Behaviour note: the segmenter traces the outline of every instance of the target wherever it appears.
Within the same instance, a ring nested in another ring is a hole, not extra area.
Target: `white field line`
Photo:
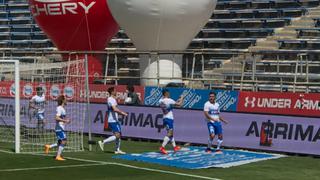
[[[0,152],[10,154],[14,154],[14,152],[5,150],[0,150]]]
[[[135,169],[148,171],[162,173],[167,174],[171,174],[188,177],[196,178],[200,179],[215,180],[222,180],[220,179],[209,177],[203,176],[191,174],[182,173],[171,171],[162,170],[158,169],[147,168],[135,166],[127,164],[113,162],[99,161],[84,159],[68,157],[67,159],[69,159],[79,161],[95,163],[99,163],[109,165],[113,165],[125,167]]]
[[[122,163],[111,162],[103,161],[99,161],[87,159],[83,159],[70,157],[64,157],[67,159],[84,162],[93,163],[95,164],[83,164],[83,166],[89,166],[108,165],[112,165],[124,167],[141,170],[153,172],[163,173],[166,174],[170,174],[187,177],[195,178],[199,179],[216,180],[221,180],[221,179],[203,176],[191,174],[182,173],[157,169],[148,168],[140,167]],[[16,169],[16,170],[11,169],[12,172],[13,171],[31,170],[48,169],[66,168],[73,167],[81,167],[81,165],[70,165],[68,166],[56,166],[52,167],[32,168]],[[0,152],[14,154],[12,153],[13,152],[0,150]],[[42,156],[46,156],[48,155],[40,154],[31,154],[34,155]],[[7,171],[9,171],[10,169],[6,170],[0,170],[0,172]]]
[[[72,165],[56,166],[42,167],[28,168],[24,168],[8,169],[1,169],[0,172],[11,172],[22,171],[39,170],[55,169],[66,168],[82,167],[95,166],[100,166],[105,164],[98,163],[100,164],[95,163],[97,164],[86,164]]]

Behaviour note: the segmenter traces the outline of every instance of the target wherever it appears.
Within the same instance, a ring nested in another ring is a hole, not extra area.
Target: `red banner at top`
[[[127,97],[126,86],[127,85],[116,85],[118,86],[111,85],[91,84],[90,83],[89,88],[90,90],[88,94],[90,98],[90,102],[97,103],[105,103],[108,97],[109,97],[109,93],[107,91],[108,88],[111,87],[115,87],[115,89],[117,93],[117,99],[119,104],[123,104],[126,97]],[[142,103],[144,100],[144,87],[140,86],[134,86],[135,91],[138,95]],[[86,92],[84,91],[79,93],[81,98],[86,98]]]
[[[320,117],[320,94],[314,93],[307,94],[301,93],[290,93],[268,92],[240,92],[239,97],[237,109],[238,112],[249,112],[262,113],[273,114],[294,115],[305,116]]]
[[[59,95],[64,94],[68,100],[81,101],[86,101],[87,96],[87,92],[83,89],[76,88],[76,85],[71,83],[67,84],[59,83],[38,83],[20,82],[20,95],[21,99],[31,99],[32,96],[36,95],[36,87],[42,87],[45,93],[46,99],[51,100],[56,100]],[[110,94],[106,91],[110,87],[115,87],[117,94],[117,99],[119,104],[123,104],[126,97],[127,97],[126,86],[124,85],[119,85],[117,86],[113,85],[91,84],[89,86],[89,90],[88,94],[90,98],[90,103],[105,103]],[[14,97],[15,93],[15,87],[13,81],[0,81],[0,97]],[[140,98],[142,103],[144,98],[144,87],[140,86],[134,86],[136,92]]]

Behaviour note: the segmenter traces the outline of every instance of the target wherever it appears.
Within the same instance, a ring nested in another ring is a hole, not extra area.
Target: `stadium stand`
[[[296,71],[291,71],[292,66],[303,56],[310,61],[317,61],[318,54],[317,50],[320,46],[319,34],[320,19],[319,0],[219,0],[215,11],[206,25],[190,44],[188,50],[201,50],[204,54],[194,57],[190,55],[185,55],[184,67],[185,77],[191,75],[192,59],[193,57],[196,61],[194,73],[197,77],[216,80],[206,81],[205,85],[214,88],[218,82],[223,82],[224,85],[219,85],[218,88],[226,88],[231,86],[234,89],[242,89],[246,87],[244,84],[248,85],[248,90],[255,90],[260,89],[251,81],[264,81],[264,76],[267,82],[271,79],[278,79],[282,75],[278,73],[273,74],[266,70],[275,68],[283,70],[288,70],[281,81],[294,81]],[[12,52],[18,50],[28,51],[33,50],[54,51],[56,49],[52,43],[40,29],[36,24],[30,13],[27,0],[17,0],[13,1],[3,0],[0,3],[0,49],[4,55],[8,55],[12,56]],[[137,55],[131,54],[119,56],[118,73],[122,75],[127,75],[131,76],[139,74]],[[108,48],[122,50],[134,49],[134,45],[122,29],[120,30],[109,43]],[[253,77],[254,70],[258,70],[262,78]],[[23,59],[24,53],[17,53],[19,59]],[[307,65],[311,67],[311,63],[302,63],[305,70]],[[33,56],[37,59],[37,55],[26,54],[27,58]],[[312,66],[317,66],[317,63],[313,63]],[[250,83],[243,83],[247,80]],[[253,64],[258,67],[253,68]]]

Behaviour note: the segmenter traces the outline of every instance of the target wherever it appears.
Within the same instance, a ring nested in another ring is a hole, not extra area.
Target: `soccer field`
[[[62,178],[65,179],[88,180],[117,179],[143,180],[156,179],[162,180],[181,179],[216,179],[231,180],[264,179],[262,180],[273,179],[300,179],[316,180],[320,179],[320,159],[311,157],[291,156],[282,158],[257,162],[229,168],[213,168],[197,170],[187,170],[153,164],[122,160],[111,158],[115,155],[112,152],[115,144],[109,144],[105,146],[105,153],[94,145],[92,152],[87,151],[75,153],[63,153],[68,160],[63,162],[58,162],[53,159],[54,152],[48,156],[43,154],[35,155],[21,154],[17,155],[6,151],[10,150],[8,144],[0,143],[0,180],[26,179],[39,180],[54,180]],[[122,149],[128,153],[137,153],[157,151],[160,143],[148,142],[122,141]]]

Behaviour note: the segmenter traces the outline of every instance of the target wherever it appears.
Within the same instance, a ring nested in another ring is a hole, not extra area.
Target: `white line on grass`
[[[158,169],[147,168],[135,166],[127,164],[121,163],[111,162],[103,161],[99,161],[87,159],[83,159],[71,157],[66,157],[66,159],[74,160],[79,161],[92,163],[96,163],[94,164],[84,164],[84,166],[89,166],[108,165],[112,165],[125,167],[135,169],[143,170],[148,171],[161,173],[170,174],[188,177],[196,178],[200,179],[215,180],[221,180],[221,179],[203,176],[191,174],[182,173],[171,171],[162,170]],[[43,167],[44,170],[46,168],[49,169],[63,168],[64,166],[56,166],[51,168],[49,167]],[[72,165],[68,166],[65,166],[66,168],[69,167],[81,167],[81,165]],[[33,155],[42,156],[46,156],[48,155],[40,154],[30,154]],[[13,154],[13,153],[8,151],[4,151],[0,150],[0,152],[8,153]],[[32,170],[37,168],[24,168],[27,170]],[[0,172],[1,172],[6,170],[0,170]]]
[[[220,179],[209,177],[196,175],[183,173],[176,172],[163,170],[148,168],[140,167],[126,164],[113,162],[99,161],[84,159],[69,157],[66,158],[68,159],[85,162],[98,163],[109,165],[113,165],[125,167],[135,169],[143,170],[147,171],[163,173],[167,174],[171,174],[188,177],[203,179],[212,180],[222,180]]]
[[[69,168],[80,167],[97,166],[105,165],[106,164],[97,163],[99,164],[95,163],[97,164],[86,164],[72,165],[56,166],[42,167],[28,168],[24,168],[8,169],[1,169],[0,172],[11,172],[22,171],[39,170],[55,169],[64,168]]]
[[[5,150],[0,150],[0,152],[10,154],[14,154],[14,152]]]

